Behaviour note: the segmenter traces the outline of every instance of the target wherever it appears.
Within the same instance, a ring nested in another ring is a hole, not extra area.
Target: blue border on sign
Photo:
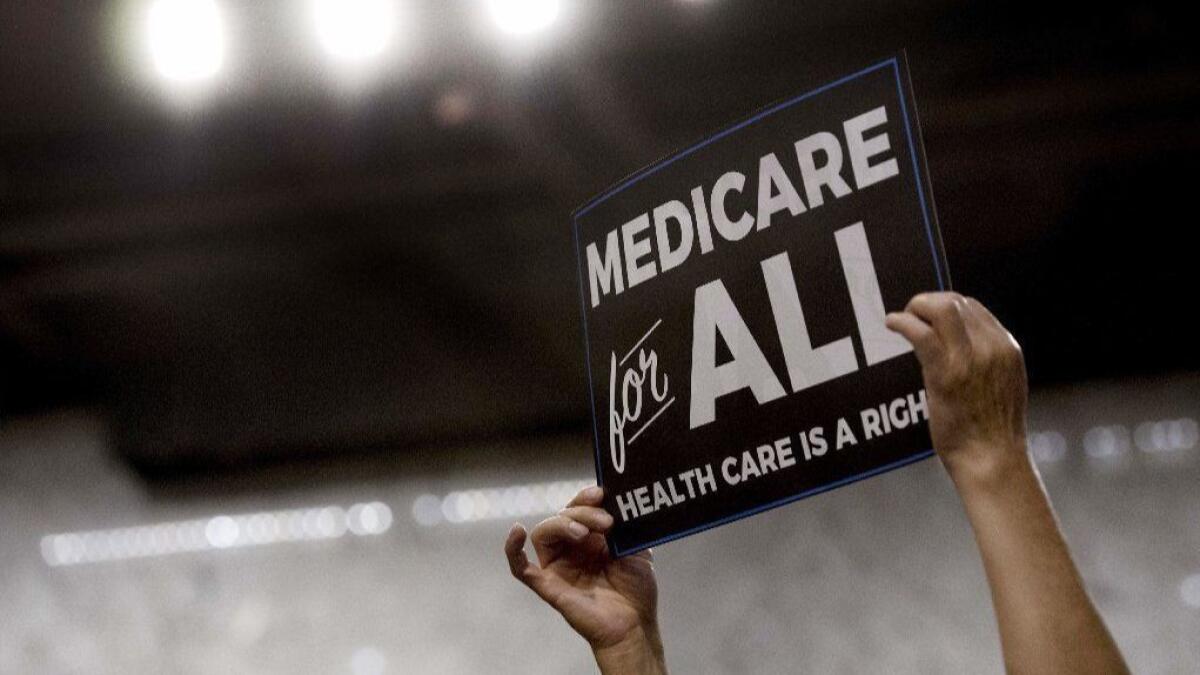
[[[912,163],[921,210],[940,290],[944,290],[945,286],[939,258],[930,220],[908,112],[908,106],[901,80],[898,57],[893,57],[767,108],[745,120],[725,129],[666,159],[640,171],[616,186],[596,197],[575,212],[573,219],[573,231],[576,250],[589,392],[589,398],[592,408],[594,457],[597,481],[603,487],[600,452],[600,442],[595,404],[589,331],[587,325],[587,302],[584,284],[583,260],[580,246],[579,219],[595,207],[634,184],[708,145],[779,111],[883,68],[891,66],[895,77],[909,153]],[[871,477],[931,457],[935,452],[931,449],[884,465],[707,523],[625,550],[613,547],[614,554],[619,557],[691,535]]]

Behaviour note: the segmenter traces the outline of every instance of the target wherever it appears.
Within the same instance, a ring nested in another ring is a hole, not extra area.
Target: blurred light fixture
[[[227,549],[278,543],[335,539],[349,533],[356,536],[379,535],[389,530],[392,524],[392,510],[381,502],[353,504],[349,509],[331,506],[231,515],[220,514],[205,518],[132,527],[47,535],[41,539],[42,556],[49,566],[72,565],[158,556],[184,552]]]
[[[1091,427],[1084,435],[1083,440],[1084,449],[1089,458],[1097,460],[1112,460],[1121,457],[1130,449],[1130,436],[1128,430],[1124,425],[1116,425]]]
[[[1034,432],[1029,434],[1028,444],[1030,452],[1038,464],[1052,464],[1062,461],[1066,456],[1068,447],[1065,437],[1057,431],[1050,430],[1046,431]]]
[[[490,11],[497,25],[503,32],[515,35],[531,34],[549,27],[558,17],[560,6],[559,0],[488,0]]]
[[[208,79],[217,73],[223,65],[225,46],[224,29],[219,9],[214,0],[155,0],[149,8],[146,27],[150,55],[158,72],[166,79],[181,82],[193,82]]]
[[[395,30],[396,9],[394,0],[313,0],[313,12],[319,42],[329,55],[340,61],[355,63],[362,62],[381,55],[387,48]]]
[[[1151,421],[1144,422],[1136,427],[1134,434],[1134,440],[1139,449],[1148,453],[1167,453],[1194,449],[1200,439],[1200,432],[1196,420],[1189,418]]]
[[[412,509],[413,517],[421,526],[432,526],[443,523],[460,524],[482,521],[514,518],[552,513],[562,509],[580,490],[596,483],[590,479],[579,479],[455,491],[450,492],[442,497],[430,494],[421,495],[414,501]]]

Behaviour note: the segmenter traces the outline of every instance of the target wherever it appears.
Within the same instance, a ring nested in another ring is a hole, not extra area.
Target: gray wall
[[[588,477],[588,440],[571,436],[402,453],[332,463],[304,464],[224,477],[199,477],[171,484],[145,484],[107,450],[102,417],[81,411],[4,422],[0,443],[0,673],[537,673],[589,672],[590,654],[561,621],[508,576],[499,548],[510,519],[425,526],[413,519],[414,499],[460,489]],[[660,548],[657,552],[667,653],[675,672],[1001,673],[998,642],[986,587],[968,527],[951,486],[936,461],[929,461]],[[1036,400],[1033,429],[1062,434],[1065,455],[1048,436],[1037,436],[1046,482],[1091,591],[1137,673],[1195,673],[1200,667],[1200,605],[1200,548],[1200,448],[1196,447],[1197,382],[1177,379],[1041,393]],[[197,551],[125,560],[51,566],[38,545],[44,535],[262,511],[375,500],[390,505],[395,521],[383,534]],[[1157,430],[1137,425],[1159,419],[1186,421]],[[1152,452],[1155,439],[1178,449]],[[1111,433],[1088,429],[1119,424]]]

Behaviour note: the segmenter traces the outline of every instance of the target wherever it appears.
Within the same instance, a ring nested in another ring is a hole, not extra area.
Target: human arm
[[[913,345],[922,368],[929,404],[930,428],[934,446],[962,500],[978,544],[996,612],[1006,670],[1011,674],[1060,673],[1099,675],[1128,673],[1127,665],[1088,596],[1062,536],[1037,471],[1027,452],[1025,426],[1027,386],[1023,359],[1019,345],[987,309],[974,300],[952,293],[928,293],[915,296],[904,311],[888,315],[887,326],[905,336]]]
[[[530,561],[523,550],[528,535],[522,525],[514,523],[504,545],[511,573],[563,616],[570,626],[589,643],[601,674],[665,675],[667,671],[657,619],[657,588],[651,552],[645,551],[621,558],[611,557],[604,535],[613,524],[613,518],[600,507],[603,491],[594,486],[583,490],[559,513],[542,521],[528,534],[538,560],[537,564]]]

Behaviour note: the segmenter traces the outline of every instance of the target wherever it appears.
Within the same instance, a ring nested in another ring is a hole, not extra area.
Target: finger
[[[587,526],[564,516],[556,515],[542,521],[535,527],[530,535],[539,563],[544,567],[556,558],[562,545],[570,543],[577,543],[584,539],[590,531]]]
[[[971,337],[975,339],[995,329],[999,325],[982,304],[970,297],[963,297],[963,311],[964,323]]]
[[[603,496],[603,489],[598,486],[589,486],[576,494],[567,505],[568,507],[580,505],[584,505],[595,506],[601,503]]]
[[[587,526],[591,531],[600,532],[605,532],[612,527],[614,520],[612,516],[602,508],[593,506],[570,506],[561,510],[559,514]]]
[[[504,549],[512,575],[526,585],[531,585],[531,578],[540,573],[539,569],[530,562],[524,551],[524,546],[526,539],[526,532],[523,526],[518,523],[512,526],[506,539]]]
[[[516,523],[511,528],[504,547],[512,576],[528,587],[544,600],[550,602],[553,595],[552,591],[553,579],[530,561],[524,551],[524,544],[526,540],[526,531],[520,523]]]
[[[971,316],[973,335],[977,335],[981,338],[991,335],[1020,352],[1021,347],[1014,337],[986,306],[975,299],[969,297],[965,299],[969,315]]]
[[[973,362],[977,362],[981,359],[986,360],[992,352],[999,337],[999,332],[986,316],[974,307],[979,303],[974,303],[968,298],[963,297],[962,309],[963,324],[968,336],[969,343],[971,347],[970,354]]]
[[[974,318],[976,327],[982,331],[994,332],[1015,344],[1017,343],[1011,334],[991,311],[984,305],[975,299],[969,297],[965,299],[967,306],[970,313]]]
[[[585,537],[579,545],[581,551],[586,559],[597,561],[609,561],[611,557],[606,538],[603,533],[593,532]]]
[[[972,297],[965,297],[964,299],[968,307],[983,320],[996,325],[1001,325],[999,321],[991,311],[984,305],[976,299]]]
[[[885,324],[888,329],[898,333],[911,343],[922,366],[928,368],[933,367],[941,361],[943,348],[938,337],[931,326],[910,312],[896,312],[888,314],[885,318]]]
[[[959,294],[950,292],[936,292],[932,293],[920,293],[911,299],[906,310],[932,326],[935,332],[941,340],[945,350],[953,352],[967,350],[969,346],[968,336],[963,318],[964,301]]]

